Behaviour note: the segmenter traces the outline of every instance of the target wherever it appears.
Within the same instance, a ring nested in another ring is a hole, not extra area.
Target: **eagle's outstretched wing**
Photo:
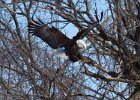
[[[77,35],[73,37],[73,40],[83,39],[87,34],[88,33],[95,27],[99,25],[98,21],[97,23],[96,21],[94,24],[87,28],[83,29],[76,34]]]
[[[51,47],[54,49],[60,48],[65,46],[66,45],[70,42],[70,39],[59,30],[53,27],[49,27],[48,25],[41,22],[42,21],[37,21],[39,22],[33,20],[31,24],[31,21],[28,26],[29,33],[33,33],[31,34],[35,35],[41,39],[45,42]]]

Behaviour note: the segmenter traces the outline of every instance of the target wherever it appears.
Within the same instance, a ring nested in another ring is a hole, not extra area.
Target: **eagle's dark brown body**
[[[76,42],[72,40],[71,39],[70,45],[69,43],[66,47],[65,45],[65,51],[66,55],[68,55],[70,60],[74,62],[78,61],[78,60],[82,59],[82,56],[80,52],[79,53],[80,49]]]

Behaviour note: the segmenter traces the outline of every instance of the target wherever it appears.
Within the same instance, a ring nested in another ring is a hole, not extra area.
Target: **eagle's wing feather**
[[[99,25],[98,21],[97,23],[96,21],[94,24],[87,28],[81,30],[76,34],[77,35],[72,38],[75,40],[82,39],[95,27]]]
[[[84,37],[86,33],[86,29],[84,29],[80,31],[76,34],[77,35],[72,38],[75,40],[76,40],[84,38]]]
[[[31,33],[32,33],[44,41],[51,47],[54,49],[60,48],[65,46],[69,41],[70,43],[70,39],[60,31],[57,29],[53,27],[52,28],[45,24],[35,22],[33,23],[29,23],[28,29],[30,34]]]

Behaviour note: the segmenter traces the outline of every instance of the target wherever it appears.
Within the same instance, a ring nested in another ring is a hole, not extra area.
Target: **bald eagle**
[[[54,27],[49,27],[46,23],[45,25],[42,21],[38,20],[40,21],[31,20],[33,21],[29,23],[28,28],[29,33],[30,33],[38,37],[48,44],[51,48],[56,49],[58,50],[54,53],[54,54],[62,56],[65,58],[67,58],[71,61],[73,62],[77,62],[77,61],[82,59],[82,56],[80,52],[80,48],[83,48],[85,51],[87,47],[85,42],[81,39],[85,36],[82,34],[86,31],[84,30],[83,30],[77,33],[78,34],[71,39],[69,38],[61,32],[61,31]],[[64,48],[60,50],[59,48]]]

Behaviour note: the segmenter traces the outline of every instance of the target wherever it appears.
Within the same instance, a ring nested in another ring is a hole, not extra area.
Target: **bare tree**
[[[124,100],[126,99],[135,100],[139,100],[140,86],[140,33],[140,0],[130,0],[128,3],[128,0],[105,0],[102,2],[96,2],[93,0],[25,0],[16,0],[6,1],[2,0],[0,2],[2,5],[0,8],[0,40],[1,38],[0,47],[0,66],[1,70],[0,79],[0,98],[5,100],[12,99],[20,100],[25,99],[29,100],[30,99],[36,100],[40,99],[69,100],[82,100],[103,99],[107,100],[118,99]],[[69,61],[52,56],[50,53],[52,49],[37,38],[28,33],[28,24],[34,17],[36,20],[40,19],[50,26],[55,25],[60,30],[64,32],[70,23],[72,28],[77,28],[78,32],[82,30],[87,29],[84,33],[84,38],[88,45],[88,49],[85,53],[83,51],[84,59],[76,63],[69,62]],[[106,5],[104,11],[100,11],[100,7]]]

